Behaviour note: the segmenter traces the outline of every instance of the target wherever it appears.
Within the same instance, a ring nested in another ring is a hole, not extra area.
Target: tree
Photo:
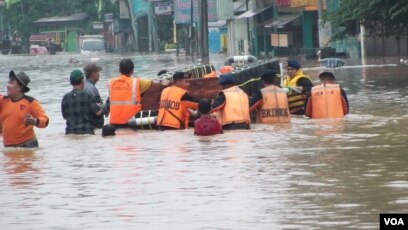
[[[19,0],[21,1],[13,0],[6,1],[14,4],[8,4],[8,9],[4,10],[5,17],[5,22],[10,25],[11,29],[19,31],[19,33],[27,37],[29,34],[36,33],[36,28],[32,26],[32,23],[40,18],[56,16],[64,16],[71,15],[75,13],[86,12],[91,22],[99,20],[98,13],[108,12],[112,12],[117,15],[118,13],[117,6],[113,4],[110,0]],[[99,8],[102,3],[104,8]]]
[[[397,39],[406,36],[408,33],[408,10],[408,1],[404,0],[342,0],[340,8],[336,11],[331,13],[326,13],[324,16],[324,22],[329,21],[335,27],[341,28],[337,34],[332,39],[340,39],[351,35],[355,35],[359,33],[358,29],[359,25],[364,25],[368,33],[373,36],[383,36],[387,37],[396,35]]]

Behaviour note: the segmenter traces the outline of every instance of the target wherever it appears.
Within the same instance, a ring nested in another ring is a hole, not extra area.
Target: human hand
[[[27,114],[24,119],[24,124],[27,125],[36,125],[38,123],[38,119],[34,117],[30,114]]]
[[[286,92],[284,93],[289,93],[290,89],[286,87],[282,87],[282,90]]]
[[[199,114],[198,115],[198,110],[194,110],[189,108],[187,109],[189,113],[193,116],[198,116]]]

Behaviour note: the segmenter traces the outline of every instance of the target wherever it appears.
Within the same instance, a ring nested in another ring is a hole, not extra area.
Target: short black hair
[[[211,105],[208,99],[200,99],[198,105],[198,109],[201,114],[207,114],[209,113],[211,109]]]
[[[336,80],[336,79],[333,73],[326,71],[319,74],[319,79],[323,80],[324,79],[331,79]]]
[[[276,76],[276,72],[273,70],[267,70],[261,75],[261,79],[267,84],[273,84],[275,80]]]
[[[127,58],[121,60],[119,65],[120,69],[120,73],[126,75],[130,74],[134,69],[134,64],[132,60]]]
[[[174,73],[172,77],[173,78],[173,82],[175,82],[179,80],[185,79],[189,79],[190,78],[190,74],[187,72],[178,71]]]

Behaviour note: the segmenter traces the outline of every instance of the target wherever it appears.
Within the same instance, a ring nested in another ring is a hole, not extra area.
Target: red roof
[[[33,41],[48,41],[50,38],[50,36],[45,34],[39,34],[35,35],[31,35],[30,37],[30,41],[32,42]]]

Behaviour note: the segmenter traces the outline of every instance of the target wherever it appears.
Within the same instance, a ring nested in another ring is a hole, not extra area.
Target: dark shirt
[[[94,120],[97,113],[102,109],[98,106],[94,97],[82,90],[78,89],[75,89],[70,92],[64,95],[61,104],[61,109],[63,118],[66,119],[66,127],[65,134],[94,134],[94,127],[95,129]]]
[[[303,77],[301,78],[297,81],[296,85],[299,86],[303,87],[303,91],[306,95],[306,96],[310,95],[311,90],[313,86],[313,84],[310,79]]]
[[[188,93],[187,92],[182,96],[181,101],[188,101],[198,103],[199,100],[196,98],[192,96]]]
[[[262,94],[260,89],[258,90],[253,94],[249,104],[250,108],[251,108],[256,104],[260,103],[261,100],[262,102],[263,97],[262,99]]]
[[[347,109],[349,112],[349,104],[346,92],[341,88],[340,87],[341,95],[344,99],[347,105]]]
[[[201,117],[194,122],[194,133],[195,135],[204,136],[213,135],[222,133],[222,127],[218,121],[214,118],[209,115],[202,115]]]
[[[226,99],[225,100],[225,96],[223,92],[220,92],[214,100],[213,104],[212,105],[212,110],[216,110],[217,111],[224,107]]]
[[[103,108],[103,100],[102,100],[98,90],[95,86],[95,83],[88,79],[87,78],[84,87],[84,91],[91,95],[95,97],[96,102]],[[100,115],[95,117],[95,118],[93,121],[96,128],[102,128],[104,124],[104,118],[103,114]]]

